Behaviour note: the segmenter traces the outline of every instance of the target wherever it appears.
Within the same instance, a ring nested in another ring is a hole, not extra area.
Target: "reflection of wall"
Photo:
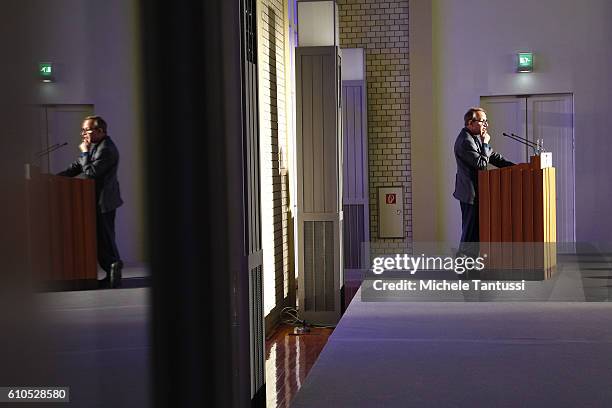
[[[428,160],[432,156],[431,172],[422,164],[415,173],[415,219],[430,220],[429,229],[437,229],[436,238],[457,241],[460,233],[460,207],[452,197],[456,167],[451,146],[462,125],[462,116],[469,106],[478,104],[482,95],[574,93],[576,156],[576,240],[612,240],[612,220],[606,211],[612,196],[607,167],[612,148],[607,132],[612,126],[612,101],[609,96],[612,49],[609,44],[612,33],[612,3],[606,0],[591,0],[583,4],[572,0],[546,0],[535,3],[524,0],[509,2],[502,0],[472,0],[468,2],[457,2],[453,0],[412,0],[410,4],[411,40],[411,84],[430,84],[430,86],[414,86],[411,98],[413,142],[425,150],[413,150],[413,157]],[[531,74],[515,74],[513,54],[521,50],[534,51],[535,72]],[[425,223],[416,231],[415,238],[429,234]],[[418,120],[416,113],[431,113],[426,120]]]
[[[368,114],[369,184],[370,224],[371,240],[376,241],[378,236],[377,203],[377,187],[382,186],[404,186],[405,223],[405,238],[410,241],[412,237],[411,202],[412,198],[410,157],[409,108],[408,21],[408,0],[392,0],[381,3],[367,3],[362,0],[338,0],[340,23],[340,40],[342,48],[364,48],[366,56],[366,71]],[[384,241],[398,241],[390,239]]]
[[[295,283],[290,255],[290,244],[292,231],[289,227],[290,220],[287,208],[289,204],[288,174],[280,168],[281,159],[286,152],[287,140],[287,120],[286,101],[288,97],[285,85],[288,72],[285,65],[285,47],[289,45],[285,39],[286,17],[285,6],[283,0],[261,0],[257,2],[258,24],[258,45],[260,142],[261,172],[262,241],[264,253],[264,313],[272,315],[266,320],[269,326],[277,318],[279,309],[294,302]]]
[[[142,169],[140,105],[139,88],[140,55],[137,1],[114,0],[101,2],[94,2],[75,0],[65,0],[58,2],[39,3],[43,9],[38,10],[40,32],[45,32],[39,38],[40,49],[34,59],[54,62],[56,67],[56,82],[52,84],[39,84],[38,104],[94,104],[95,113],[103,116],[109,124],[109,133],[119,148],[121,156],[119,179],[125,204],[117,211],[117,240],[122,257],[127,264],[144,261],[143,236]],[[73,149],[76,158],[78,151],[77,146],[68,146],[64,149]],[[168,135],[169,139],[176,135]]]

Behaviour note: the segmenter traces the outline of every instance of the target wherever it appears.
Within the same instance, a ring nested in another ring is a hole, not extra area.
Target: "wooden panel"
[[[524,259],[525,255],[523,241],[524,241],[523,232],[523,178],[522,173],[524,166],[517,165],[512,167],[511,166],[512,178],[512,231],[513,241],[517,244],[513,245],[512,262],[514,269],[525,269]]]
[[[523,224],[524,242],[533,242],[534,240],[533,208],[533,171],[531,168],[523,170]]]
[[[248,89],[251,102],[250,109],[248,113],[250,130],[249,141],[250,139],[250,148],[248,153],[252,158],[252,163],[249,169],[248,179],[250,180],[251,189],[250,198],[252,206],[249,232],[252,238],[251,249],[251,253],[255,253],[262,250],[261,230],[261,197],[260,154],[259,143],[260,145],[259,128],[258,86],[257,81],[258,70],[256,65],[252,63],[247,63],[249,71]]]
[[[321,56],[313,56],[309,58],[312,65],[312,115],[311,119],[312,123],[312,156],[303,158],[311,162],[312,174],[312,184],[311,189],[313,198],[313,212],[325,212],[324,189],[325,161],[320,159],[324,157],[325,140],[324,139],[324,120],[322,108],[324,100],[323,79],[323,68]]]
[[[361,246],[364,241],[365,243],[364,226],[364,219],[365,215],[364,210],[364,205],[360,204],[355,204],[351,205],[344,205],[344,219],[343,228],[344,234],[343,238],[344,246],[344,267],[348,269],[361,269],[360,259],[361,261]]]
[[[245,84],[245,96],[244,100],[245,108],[245,130],[244,139],[245,147],[246,193],[245,202],[246,216],[246,222],[249,226],[254,213],[254,203],[252,199],[252,179],[251,175],[254,164],[253,161],[252,148],[250,136],[252,129],[252,122],[249,113],[252,108],[252,104],[251,93],[247,81]],[[248,228],[247,233],[247,248],[249,253],[253,251],[253,228]],[[247,79],[250,74],[250,63],[245,63],[245,75]]]
[[[255,75],[256,67],[251,62],[245,62],[245,73],[244,84],[245,92],[245,126],[244,143],[245,143],[246,191],[247,232],[248,236],[247,248],[250,254],[259,250],[260,235],[259,230],[259,185],[258,181],[259,163],[258,156],[259,150],[258,145],[257,110],[257,101],[255,97],[257,84]]]
[[[556,172],[555,168],[548,168],[549,178],[549,201],[550,205],[549,209],[550,233],[549,242],[556,242],[556,219],[557,221],[556,212]]]
[[[314,142],[313,137],[313,112],[314,108],[313,97],[313,69],[312,58],[308,56],[302,56],[300,61],[301,69],[300,87],[302,92],[301,99],[301,136],[302,156],[301,154],[303,179],[302,188],[302,195],[304,212],[315,212],[313,185],[315,181],[314,180],[313,146]]]
[[[504,244],[501,244],[502,262],[501,267],[505,270],[512,268],[512,246],[507,243],[512,243],[512,209],[511,205],[512,201],[512,193],[511,189],[512,185],[512,173],[510,167],[500,169],[500,175],[501,185],[500,189],[501,197],[501,224],[502,228],[501,235],[501,240]]]
[[[501,219],[501,171],[497,169],[495,170],[490,170],[490,184],[491,198],[490,202],[491,214],[491,239],[489,263],[491,267],[498,268],[502,266],[501,235],[502,230]]]
[[[534,242],[544,242],[544,208],[543,173],[541,169],[533,169],[533,205],[534,211],[533,215],[534,235]]]
[[[522,167],[519,165],[511,167],[512,179],[511,181],[512,185],[512,204],[511,202],[512,210],[512,236],[514,242],[523,242],[523,188]]]
[[[335,290],[334,285],[334,253],[333,222],[329,221],[307,221],[304,224],[306,240],[305,238],[305,266],[304,270],[306,282],[312,282],[307,287],[309,290],[307,298],[311,300],[306,303],[304,311],[333,311]]]
[[[352,87],[344,87],[343,92],[344,98],[343,103],[343,118],[344,124],[343,131],[344,135],[343,142],[345,147],[343,157],[344,157],[343,168],[344,176],[343,180],[344,184],[344,198],[354,198],[356,194],[356,186],[358,174],[356,174],[355,151],[355,147],[357,140],[355,133],[354,91]]]
[[[343,138],[343,202],[344,214],[343,223],[344,261],[345,269],[357,269],[361,268],[360,261],[361,243],[368,240],[367,222],[368,212],[367,181],[367,152],[366,132],[364,125],[362,93],[364,89],[364,81],[342,81],[343,98],[342,102]]]
[[[367,156],[367,152],[363,150],[366,148],[365,130],[363,126],[363,114],[362,110],[363,106],[362,93],[364,89],[363,86],[352,87],[354,104],[353,106],[354,118],[355,142],[355,164],[354,168],[356,184],[355,185],[355,197],[367,200],[366,192],[367,190],[365,186],[368,180],[363,171],[365,164],[363,158]]]
[[[502,228],[501,237],[502,242],[513,242],[512,227],[512,169],[508,167],[500,170],[501,188],[500,186],[501,196],[501,214],[502,218],[501,223]]]
[[[340,313],[339,291],[342,275],[342,223],[340,219],[342,208],[341,203],[343,170],[339,167],[342,160],[342,135],[338,133],[340,127],[339,114],[338,51],[338,47],[297,47],[296,52],[296,63],[297,69],[296,85],[298,114],[297,120],[296,160],[298,164],[297,179],[298,198],[297,203],[297,258],[298,268],[306,273],[299,273],[298,295],[300,304],[304,306],[305,319],[331,322],[336,321]],[[320,223],[334,222],[333,228],[313,227],[313,223]],[[323,233],[332,233],[333,238],[320,239]]]
[[[545,173],[546,177],[546,188],[545,192],[547,205],[546,206],[546,233],[545,242],[553,242],[552,237],[552,233],[553,223],[551,219],[551,215],[553,211],[553,201],[551,195],[552,190],[551,183],[551,173],[547,168]]]
[[[537,169],[541,169],[541,160],[540,156],[536,155],[532,156],[531,157],[531,162],[532,168]]]
[[[343,129],[343,181],[343,204],[367,204],[367,151],[366,129],[364,128],[363,103],[362,93],[364,88],[362,81],[344,81],[342,86],[343,92],[342,111]]]
[[[50,257],[51,267],[51,271],[50,280],[61,280],[63,273],[63,254],[62,247],[63,243],[60,229],[62,224],[60,212],[61,206],[59,184],[59,179],[49,177],[45,177],[42,181],[47,182],[48,188],[50,208],[49,215],[49,235],[51,255]]]
[[[325,155],[325,129],[323,105],[323,57],[315,55],[312,59],[312,156],[308,158],[312,163],[312,192],[314,212],[325,212],[325,160],[321,160]]]
[[[91,221],[95,219],[96,215],[95,202],[95,184],[92,180],[82,181],[83,186],[82,190],[84,230],[85,270],[84,279],[97,279],[97,246],[96,223]]]
[[[489,173],[491,198],[490,202],[491,214],[491,242],[501,242],[501,234],[502,230],[501,219],[501,177],[500,170],[490,170]]]
[[[557,198],[556,191],[556,168],[550,168],[549,170],[551,174],[552,179],[550,185],[550,190],[552,206],[551,222],[552,224],[552,233],[551,242],[557,242],[557,203],[556,196]],[[556,246],[552,247],[556,250]],[[556,258],[556,252],[555,254],[555,260]]]
[[[323,128],[323,132],[321,140],[323,145],[323,153],[321,161],[325,169],[323,175],[324,179],[322,180],[323,190],[323,195],[322,199],[324,203],[323,211],[328,212],[336,212],[340,209],[338,200],[342,198],[338,196],[338,185],[340,174],[338,174],[338,160],[340,152],[338,142],[338,108],[336,95],[338,91],[336,76],[336,55],[327,55],[322,57],[322,94],[323,102],[322,106]]]
[[[298,206],[302,209],[301,213],[338,213],[341,209],[341,181],[344,175],[339,167],[342,156],[341,137],[338,133],[340,125],[338,95],[337,47],[303,47],[297,49],[297,84],[298,110],[297,120],[298,130],[297,152],[299,169],[298,176]]]
[[[78,220],[72,224],[72,236],[74,240],[72,248],[73,253],[72,256],[74,264],[73,279],[77,276],[81,276],[85,274],[85,257],[86,253],[85,246],[85,241],[83,223],[79,222],[79,220],[84,220],[83,199],[83,183],[79,182],[73,182],[70,186],[70,192],[71,196],[69,198],[73,205],[72,208],[72,219]]]
[[[28,202],[32,203],[29,210],[32,258],[36,260],[35,268],[39,282],[97,279],[95,188],[93,180],[74,179],[50,175],[40,175],[28,182]],[[43,236],[35,236],[36,233],[43,233]]]
[[[60,235],[63,243],[62,250],[63,248],[62,279],[69,280],[73,279],[76,275],[74,263],[74,248],[75,242],[73,234],[74,230],[73,226],[74,222],[73,213],[73,198],[71,192],[71,182],[74,181],[67,178],[59,178],[60,204],[60,216],[61,220],[60,231]]]
[[[343,202],[346,203],[346,200],[354,195],[354,183],[351,158],[354,154],[353,143],[354,134],[353,123],[353,110],[349,108],[353,105],[352,88],[348,87],[343,87],[342,92],[343,102],[344,100],[342,116],[343,126],[343,180],[344,184],[343,195]]]
[[[490,255],[488,263],[489,268],[502,268],[506,271],[513,269],[535,269],[548,274],[556,262],[556,249],[554,245],[556,234],[555,168],[536,169],[532,165],[522,164],[507,168],[479,172],[479,183],[481,251]],[[512,273],[506,277],[512,278]]]
[[[491,241],[490,196],[490,180],[488,171],[479,171],[478,176],[479,202],[479,236],[481,242],[489,242]]]
[[[534,256],[535,252],[533,243],[534,239],[533,206],[533,176],[534,172],[532,168],[530,167],[523,171],[523,194],[524,198],[523,203],[523,221],[524,239],[526,243],[525,249],[524,266],[527,269],[534,269]]]
[[[549,173],[547,169],[543,169],[543,205],[543,242],[549,242],[550,236],[550,221],[549,217],[551,205],[550,201],[549,190]]]
[[[535,244],[533,257],[534,261],[534,268],[539,269],[544,268],[544,217],[544,177],[542,169],[533,169],[533,204],[534,212],[533,216],[534,234],[534,240]]]

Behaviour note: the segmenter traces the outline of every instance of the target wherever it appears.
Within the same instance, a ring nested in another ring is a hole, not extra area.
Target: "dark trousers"
[[[115,221],[116,209],[102,214],[98,209],[96,218],[97,224],[97,253],[98,261],[103,270],[110,274],[111,266],[114,262],[121,261],[115,240]]]
[[[460,251],[461,252],[467,255],[478,256],[479,246],[479,215],[478,204],[471,204],[460,202],[462,218],[462,229]]]

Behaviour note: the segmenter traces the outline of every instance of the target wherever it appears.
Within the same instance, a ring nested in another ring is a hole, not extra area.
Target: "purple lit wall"
[[[109,123],[109,133],[119,148],[121,156],[119,178],[124,204],[117,212],[116,229],[118,246],[125,264],[138,264],[144,261],[143,239],[143,209],[142,138],[140,113],[141,109],[139,75],[141,68],[139,59],[140,51],[137,1],[114,0],[101,2],[93,2],[78,0],[64,0],[60,2],[40,3],[42,8],[38,13],[41,19],[39,23],[45,35],[40,37],[40,49],[34,57],[40,60],[53,61],[57,68],[57,82],[53,84],[41,84],[37,104],[94,104],[96,113],[102,115]],[[76,146],[68,146],[75,150],[76,158]]]
[[[612,154],[612,142],[608,134],[612,126],[612,99],[609,91],[612,87],[612,47],[609,42],[612,37],[612,3],[605,0],[590,0],[582,3],[571,0],[516,1],[494,0],[474,0],[457,2],[453,0],[412,0],[410,4],[411,126],[413,149],[415,240],[437,240],[457,241],[460,233],[460,215],[458,202],[452,198],[455,170],[452,144],[462,125],[462,115],[468,107],[479,104],[481,95],[499,95],[570,93],[574,95],[574,115],[576,198],[576,241],[612,241],[612,221],[608,209],[612,200],[612,184],[609,177],[608,161]],[[527,49],[537,53],[536,72],[529,74],[517,74],[513,71],[512,56],[516,51]]]

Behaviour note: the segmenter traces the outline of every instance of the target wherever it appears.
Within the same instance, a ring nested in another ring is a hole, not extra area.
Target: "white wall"
[[[612,41],[612,3],[608,0],[542,0],[535,2],[527,0],[463,0],[411,0],[410,5],[410,21],[418,26],[411,28],[411,115],[413,146],[413,157],[424,157],[414,146],[432,141],[423,152],[432,159],[432,166],[438,165],[437,172],[427,173],[424,168],[414,176],[415,191],[413,195],[415,224],[420,216],[432,222],[437,240],[458,241],[460,232],[460,214],[458,202],[452,197],[456,167],[452,150],[453,142],[463,125],[462,117],[467,108],[479,104],[480,96],[492,95],[574,93],[576,157],[576,241],[612,241],[612,218],[607,210],[612,200],[612,191],[607,164],[612,153],[612,139],[607,135],[612,126]],[[521,50],[534,51],[535,72],[531,74],[514,73],[514,54]],[[418,58],[417,52],[426,52],[428,42],[432,43],[430,60]],[[419,237],[415,230],[415,241],[428,234],[424,224]],[[433,193],[436,205],[427,206]],[[427,186],[436,191],[422,193]]]
[[[37,104],[93,104],[96,112],[108,121],[109,133],[117,145],[120,152],[119,182],[125,204],[118,210],[116,223],[117,243],[125,264],[141,263],[144,259],[143,238],[143,188],[141,114],[139,75],[141,70],[137,0],[88,1],[84,0],[61,0],[41,4],[39,12],[40,41],[38,50],[33,52],[35,61],[53,61],[56,69],[56,82],[51,84],[40,84]],[[76,146],[68,146],[75,150],[75,159],[79,151]]]

